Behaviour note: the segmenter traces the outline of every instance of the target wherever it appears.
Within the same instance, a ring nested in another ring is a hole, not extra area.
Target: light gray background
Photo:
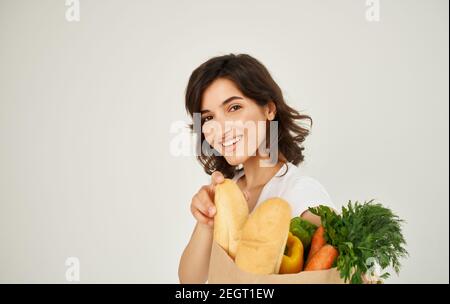
[[[404,230],[410,254],[399,277],[394,274],[389,283],[449,282],[448,88],[448,1],[381,1],[380,22],[367,22],[365,0],[323,1],[131,1],[81,0],[81,22],[66,22],[64,0],[27,1],[0,0],[0,282],[65,282],[65,259],[71,255],[80,258],[81,282],[131,282],[176,283],[179,258],[189,238],[195,222],[189,211],[190,197],[209,179],[192,156],[175,157],[170,154],[171,124],[179,120],[189,121],[184,109],[184,91],[191,70],[210,57],[231,52],[252,54],[267,66],[283,90],[289,104],[310,114],[314,120],[313,132],[306,142],[306,159],[301,171],[318,179],[327,189],[338,207],[350,200],[376,198],[407,221]]]

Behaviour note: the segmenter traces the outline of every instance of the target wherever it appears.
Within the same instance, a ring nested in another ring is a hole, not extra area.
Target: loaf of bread
[[[278,274],[280,268],[288,236],[291,214],[291,207],[286,201],[280,198],[272,198],[265,201],[258,206],[249,217],[244,226],[238,246],[235,258],[235,262],[238,267],[245,271],[257,274]]]
[[[236,183],[230,179],[226,179],[221,183],[217,185],[216,184],[214,201],[216,208],[216,214],[214,218],[214,240],[233,258],[235,258],[238,243],[241,235],[242,229],[248,218],[249,211],[247,202],[244,195]]]

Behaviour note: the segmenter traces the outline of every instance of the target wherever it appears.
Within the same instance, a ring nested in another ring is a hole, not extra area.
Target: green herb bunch
[[[341,214],[336,214],[331,208],[321,205],[317,207],[309,209],[312,213],[321,217],[322,224],[325,229],[325,238],[328,243],[336,247],[339,252],[335,265],[340,273],[341,278],[354,284],[363,283],[362,278],[363,274],[368,274],[373,275],[374,269],[370,266],[368,261],[376,261],[383,270],[391,265],[398,275],[401,266],[400,259],[407,256],[408,254],[404,247],[406,243],[401,231],[401,224],[404,222],[396,216],[390,209],[386,208],[372,200],[360,204],[357,200],[354,204],[349,200],[347,207],[343,206]],[[385,272],[379,276],[384,279],[389,278],[389,273]]]

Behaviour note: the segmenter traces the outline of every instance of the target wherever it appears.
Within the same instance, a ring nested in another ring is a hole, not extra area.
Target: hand
[[[363,284],[382,284],[383,282],[377,275],[371,276],[367,274],[363,274],[362,277]]]
[[[225,179],[222,173],[216,170],[211,176],[211,184],[202,186],[198,192],[193,196],[191,204],[191,211],[194,217],[198,223],[206,225],[213,227],[214,222],[213,220],[216,210],[214,203],[215,185],[222,183]]]

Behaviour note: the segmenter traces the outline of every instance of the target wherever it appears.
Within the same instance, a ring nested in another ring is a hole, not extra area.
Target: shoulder
[[[316,179],[310,176],[302,175],[299,171],[299,169],[294,165],[289,166],[289,171],[293,170],[289,176],[282,193],[281,196],[289,202],[293,210],[293,215],[298,216],[308,209],[310,207],[321,205],[326,205],[332,208],[336,209],[329,194],[324,186]]]

